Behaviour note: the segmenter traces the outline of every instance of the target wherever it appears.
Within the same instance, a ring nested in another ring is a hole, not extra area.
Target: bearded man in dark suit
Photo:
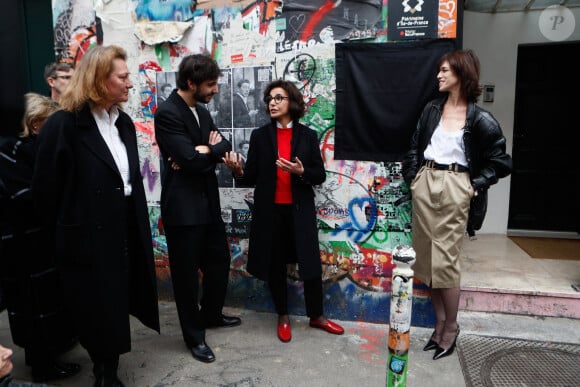
[[[155,114],[155,132],[162,159],[161,215],[164,223],[175,300],[184,339],[194,358],[203,362],[213,362],[216,356],[205,341],[205,328],[240,325],[241,321],[239,317],[227,316],[222,313],[229,275],[230,257],[225,228],[221,215],[216,167],[226,152],[231,151],[231,143],[221,135],[205,106],[218,91],[218,81],[221,71],[216,62],[208,56],[196,54],[183,58],[178,70],[177,89],[173,91],[166,101],[160,104]],[[201,310],[198,306],[199,282],[199,270],[203,274]]]

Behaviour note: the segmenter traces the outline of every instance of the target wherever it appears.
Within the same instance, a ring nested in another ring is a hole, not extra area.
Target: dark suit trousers
[[[189,346],[196,345],[205,340],[205,321],[217,319],[221,315],[227,289],[229,274],[230,256],[224,224],[220,222],[206,225],[186,226],[166,226],[165,230],[175,301],[185,343]],[[199,277],[198,270],[202,271],[202,297],[198,307],[199,295]]]
[[[274,240],[273,249],[271,257],[269,279],[268,283],[274,304],[278,315],[288,315],[287,265],[287,264],[296,262],[296,247],[293,222],[292,205],[274,205],[274,221],[273,228]],[[317,318],[323,315],[323,303],[322,278],[318,275],[316,278],[304,280],[304,296],[306,308],[306,314],[311,318]]]

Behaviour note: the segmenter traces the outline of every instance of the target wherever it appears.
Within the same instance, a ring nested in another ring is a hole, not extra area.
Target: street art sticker
[[[162,21],[185,21],[193,19],[196,16],[203,15],[206,11],[202,9],[197,10],[196,1],[188,0],[165,0],[161,1],[157,0],[133,0],[134,6],[134,10],[137,20]]]
[[[274,47],[271,43],[275,37],[275,33],[273,30],[273,24],[267,23],[268,28],[264,32],[253,29],[248,29],[244,27],[244,18],[241,12],[231,14],[227,25],[222,25],[221,33],[216,35],[216,46],[214,51],[214,55],[220,66],[225,67],[244,65],[262,65],[271,64],[274,57]]]
[[[276,51],[280,53],[300,49],[330,40],[367,39],[375,37],[379,31],[383,29],[384,22],[379,1],[355,1],[325,0],[311,1],[291,0],[284,2],[283,11],[284,25],[283,38],[277,44]]]
[[[149,217],[152,237],[154,256],[155,263],[157,267],[168,267],[169,265],[168,252],[167,247],[161,214],[160,207],[149,207]]]
[[[59,1],[53,0],[53,24],[56,62],[70,62],[74,65],[79,61],[87,50],[93,45],[102,43],[103,38],[99,20],[96,17],[91,0],[81,0]]]
[[[156,107],[156,96],[157,92],[156,85],[156,72],[161,71],[161,67],[154,61],[147,61],[139,65],[139,81],[141,96],[141,111],[143,120],[153,120]]]
[[[136,130],[141,169],[146,196],[149,205],[159,205],[160,191],[160,180],[159,149],[155,140],[154,126],[152,121],[142,122],[134,122]]]
[[[456,38],[457,34],[457,0],[442,0],[439,2],[438,25],[438,38]]]

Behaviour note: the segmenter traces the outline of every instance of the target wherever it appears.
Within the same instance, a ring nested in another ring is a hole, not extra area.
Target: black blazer
[[[156,140],[161,153],[162,175],[161,210],[164,225],[173,226],[198,225],[222,222],[217,178],[215,171],[217,163],[221,162],[225,152],[232,151],[231,143],[222,136],[222,142],[211,146],[211,154],[201,154],[194,149],[198,145],[208,145],[210,131],[218,131],[208,111],[202,104],[198,103],[196,107],[199,118],[199,126],[192,111],[185,101],[174,90],[167,100],[159,105],[154,118]],[[170,167],[174,160],[181,168],[177,170]]]
[[[130,350],[130,333],[127,327],[129,312],[139,318],[146,326],[159,331],[156,279],[148,211],[139,162],[135,128],[130,117],[122,111],[115,124],[127,151],[132,189],[132,200],[128,202],[124,195],[123,182],[112,155],[101,135],[88,105],[80,111],[75,113],[60,110],[50,116],[43,127],[38,138],[39,145],[32,183],[33,196],[48,226],[54,228],[56,258],[65,273],[74,273],[65,282],[65,288],[75,305],[75,311],[80,319],[81,329],[94,333],[91,339],[93,349],[111,353],[122,353]],[[136,219],[135,231],[139,252],[132,262],[128,262],[126,251],[127,227],[127,210],[132,210]],[[128,267],[131,272],[130,289],[127,274]]]

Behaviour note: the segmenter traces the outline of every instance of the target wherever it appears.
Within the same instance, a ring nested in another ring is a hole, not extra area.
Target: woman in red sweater
[[[255,187],[248,256],[247,271],[257,278],[268,282],[274,305],[279,318],[277,328],[278,338],[283,342],[291,341],[291,330],[288,312],[287,279],[287,263],[297,264],[300,279],[304,281],[304,295],[307,314],[310,318],[310,326],[335,334],[345,333],[342,327],[324,317],[323,308],[322,274],[313,186],[322,184],[326,177],[316,132],[301,124],[298,120],[304,115],[305,106],[301,93],[293,83],[281,79],[269,83],[264,92],[264,99],[271,122],[252,132],[247,160],[243,168],[241,155],[234,152],[227,153],[223,160],[233,172],[237,186]]]

